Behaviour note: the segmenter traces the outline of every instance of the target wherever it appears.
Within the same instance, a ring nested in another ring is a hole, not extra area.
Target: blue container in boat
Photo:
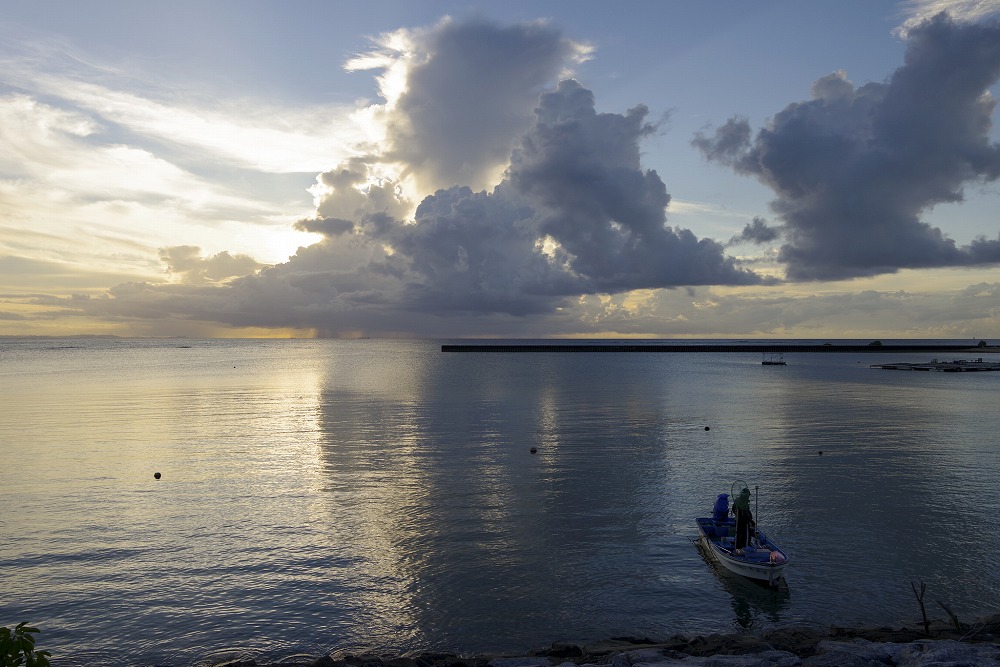
[[[719,522],[724,522],[728,519],[729,509],[728,494],[718,494],[713,511],[713,520]]]

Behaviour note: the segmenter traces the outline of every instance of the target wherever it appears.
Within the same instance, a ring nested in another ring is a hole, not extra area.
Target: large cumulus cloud
[[[333,335],[345,332],[446,334],[457,316],[464,316],[462,333],[495,332],[497,322],[534,315],[555,315],[585,295],[696,285],[762,283],[762,279],[725,255],[723,245],[666,224],[670,194],[656,172],[642,168],[639,143],[654,130],[642,105],[623,113],[597,113],[593,93],[571,78],[554,85],[555,75],[578,61],[585,50],[541,23],[508,28],[481,22],[444,22],[432,29],[407,32],[405,84],[375,115],[385,123],[385,143],[369,146],[318,177],[316,216],[297,222],[296,228],[323,236],[319,242],[301,249],[286,262],[217,285],[125,285],[83,306],[111,317],[155,310],[176,318],[207,319],[229,325],[309,328]],[[193,248],[164,252],[175,264],[182,253],[186,265],[202,266]],[[494,172],[497,178],[487,190],[475,185]],[[431,195],[413,188],[436,184]]]
[[[746,119],[733,118],[711,136],[699,135],[693,142],[708,158],[731,166],[738,173],[755,176],[777,193],[772,207],[783,223],[785,242],[778,254],[792,280],[840,279],[894,272],[901,269],[1000,263],[1000,241],[982,238],[962,248],[939,229],[921,220],[921,215],[937,204],[962,201],[966,184],[991,181],[1000,177],[1000,145],[990,142],[991,120],[996,104],[987,91],[1000,77],[1000,23],[977,24],[957,24],[943,14],[910,29],[905,62],[885,83],[870,83],[856,88],[841,71],[821,78],[814,84],[812,100],[790,104],[754,135]]]
[[[535,113],[535,121],[512,154],[506,178],[490,192],[455,185],[423,198],[411,220],[394,217],[399,202],[384,193],[394,190],[390,182],[373,183],[361,196],[356,188],[333,187],[319,204],[318,211],[354,217],[319,217],[299,222],[299,228],[325,235],[323,243],[301,251],[286,264],[261,273],[260,281],[293,275],[297,285],[324,274],[323,294],[342,296],[355,290],[379,294],[378,307],[438,314],[523,315],[554,312],[569,298],[592,293],[615,293],[633,289],[712,284],[754,284],[761,278],[735,266],[720,244],[666,225],[667,189],[655,172],[640,168],[639,141],[652,128],[645,123],[646,109],[640,106],[625,114],[597,114],[592,93],[574,80],[564,80],[554,90],[542,95]],[[356,163],[330,171],[344,184],[358,185],[361,173]]]
[[[560,262],[577,278],[577,292],[615,293],[632,289],[712,284],[747,284],[759,282],[759,276],[737,268],[716,241],[696,238],[689,230],[668,228],[665,212],[671,198],[656,171],[641,169],[639,141],[655,129],[646,123],[647,109],[641,105],[623,114],[596,113],[593,93],[575,81],[562,81],[555,91],[542,95],[534,125],[514,155],[509,173],[511,185],[530,202],[533,210],[533,222],[540,235],[553,239],[558,245]]]

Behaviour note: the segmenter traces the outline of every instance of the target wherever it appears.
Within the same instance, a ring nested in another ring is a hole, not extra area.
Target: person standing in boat
[[[749,506],[750,492],[749,488],[744,488],[736,499],[733,504],[732,511],[736,518],[736,529],[735,546],[737,550],[745,548],[749,542],[752,528],[756,526]]]

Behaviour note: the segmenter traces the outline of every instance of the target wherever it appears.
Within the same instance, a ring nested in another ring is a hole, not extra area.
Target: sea
[[[0,338],[0,626],[28,621],[55,666],[207,665],[234,660],[272,662],[331,653],[402,655],[426,651],[516,654],[562,641],[583,643],[617,637],[663,639],[678,635],[765,631],[772,628],[910,624],[920,619],[919,589],[928,615],[947,620],[942,602],[964,623],[1000,610],[1000,374],[882,371],[871,364],[928,361],[926,353],[786,352],[784,366],[764,365],[759,353],[443,353],[441,340],[261,340],[257,339]],[[785,580],[774,590],[722,571],[697,545],[695,518],[710,515],[717,496],[742,482],[750,488],[757,522],[790,555]]]

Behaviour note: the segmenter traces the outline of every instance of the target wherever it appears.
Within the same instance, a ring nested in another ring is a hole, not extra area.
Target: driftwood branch
[[[911,587],[918,602],[921,612],[926,636],[930,636],[929,624],[923,599],[926,589],[926,585],[922,580],[920,583],[920,590],[918,594],[916,586],[911,579]]]
[[[951,620],[954,627],[957,632],[961,632],[961,626],[959,620],[957,616],[944,602],[940,601],[936,601],[939,606],[947,613]]]

